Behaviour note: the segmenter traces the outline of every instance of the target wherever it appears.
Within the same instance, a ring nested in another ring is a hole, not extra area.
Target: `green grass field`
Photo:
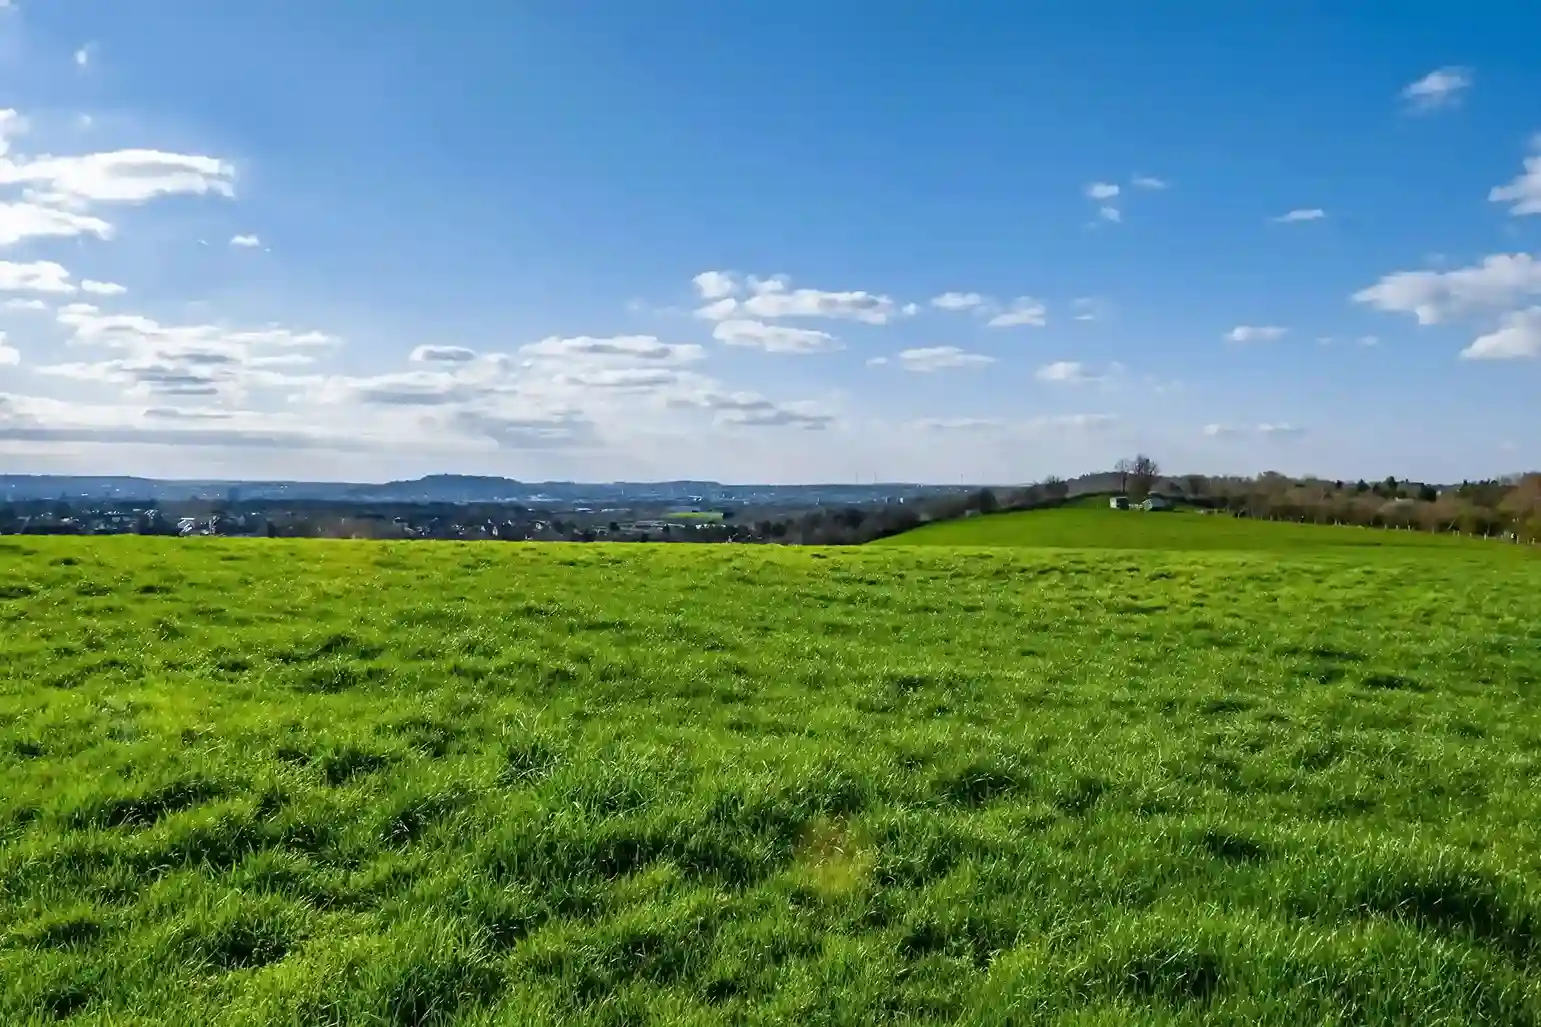
[[[119,539],[0,539],[0,1022],[89,1025],[972,1024],[1536,1024],[1541,1010],[1541,561],[1499,546],[1280,547],[1268,553],[462,544]],[[1125,515],[1147,533],[1218,519]]]
[[[1475,550],[1490,553],[1503,544],[1492,540],[1411,531],[1352,526],[1325,526],[1200,514],[1192,511],[1147,512],[1110,510],[1100,496],[1096,505],[1004,513],[935,523],[873,543],[884,545],[991,546],[1054,548],[1299,551],[1317,552],[1348,548]],[[1502,553],[1500,558],[1511,559],[1514,553]]]

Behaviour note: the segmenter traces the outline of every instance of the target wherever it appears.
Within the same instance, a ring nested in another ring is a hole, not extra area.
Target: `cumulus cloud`
[[[718,323],[713,329],[713,337],[727,345],[757,348],[773,353],[808,354],[833,351],[842,347],[836,336],[822,331],[769,324],[762,321],[743,319],[733,319]]]
[[[86,279],[81,282],[80,289],[87,293],[102,296],[114,296],[123,295],[128,291],[126,287],[118,283]]]
[[[987,355],[969,352],[953,346],[931,347],[906,349],[898,354],[898,362],[907,371],[926,373],[949,369],[965,369],[982,367],[995,362],[995,358]]]
[[[944,310],[955,311],[965,310],[981,306],[986,303],[985,297],[976,292],[947,292],[933,298],[930,302],[933,307]]]
[[[1285,328],[1277,326],[1262,326],[1238,325],[1225,334],[1226,340],[1235,343],[1245,343],[1275,341],[1283,337],[1288,332]]]
[[[1516,216],[1541,214],[1541,133],[1532,139],[1533,153],[1524,159],[1522,172],[1506,185],[1494,187],[1489,194],[1489,201],[1510,204],[1509,212]]]
[[[1121,223],[1121,213],[1119,209],[1110,205],[1106,205],[1099,208],[1098,215],[1101,220],[1113,223]]]
[[[129,395],[223,396],[236,399],[255,387],[285,387],[297,382],[282,369],[312,362],[310,351],[335,344],[339,340],[318,331],[298,332],[283,328],[235,329],[216,324],[166,325],[137,314],[106,314],[91,304],[73,303],[60,308],[55,319],[70,332],[70,347],[99,347],[115,352],[112,358],[91,362],[68,362],[38,367],[40,373],[77,380],[122,386]]]
[[[95,203],[142,203],[162,196],[182,194],[233,196],[234,166],[210,156],[181,154],[150,149],[126,149],[64,157],[48,156],[18,160],[0,156],[0,185],[22,185],[31,187],[44,202],[66,206]]]
[[[47,303],[40,299],[24,299],[14,298],[5,301],[3,305],[4,309],[19,311],[47,311],[49,308]]]
[[[229,243],[232,247],[243,248],[253,248],[261,246],[261,239],[255,234],[237,234],[230,239]]]
[[[1410,110],[1416,113],[1425,113],[1454,106],[1473,83],[1470,69],[1456,66],[1447,66],[1435,70],[1405,87],[1400,94]]]
[[[76,286],[69,281],[70,273],[60,264],[50,261],[18,262],[0,261],[0,291],[11,292],[23,291],[28,292],[67,294],[76,292]]]
[[[1168,184],[1165,180],[1152,176],[1136,174],[1131,177],[1131,183],[1137,188],[1152,190],[1163,190],[1168,188]]]
[[[1324,219],[1326,215],[1325,210],[1318,208],[1300,208],[1291,210],[1284,214],[1271,219],[1275,223],[1291,223],[1306,222]]]
[[[999,328],[1005,327],[1028,326],[1043,327],[1046,323],[1046,308],[1044,304],[1033,297],[1023,296],[1013,300],[1008,309],[993,316],[987,322],[987,326]]]
[[[1461,352],[1461,358],[1469,360],[1494,360],[1541,359],[1541,307],[1532,307],[1504,315],[1500,327],[1494,331],[1480,336]]]
[[[1478,265],[1443,272],[1426,270],[1396,272],[1385,276],[1377,283],[1353,294],[1353,300],[1382,311],[1413,314],[1420,325],[1436,324],[1462,314],[1500,309],[1511,305],[1523,297],[1541,294],[1541,262],[1526,253],[1489,255]]]
[[[20,352],[6,342],[6,333],[0,332],[0,366],[14,366],[20,363]]]
[[[753,294],[740,303],[744,311],[758,317],[770,319],[793,317],[847,319],[875,325],[885,324],[895,315],[895,303],[890,297],[861,291],[841,291],[835,292],[804,288],[792,289],[782,280],[773,280],[754,283]]]
[[[713,301],[734,295],[739,289],[738,281],[732,273],[719,271],[708,271],[700,273],[692,280],[702,300]]]
[[[233,195],[235,171],[231,164],[214,157],[141,148],[63,156],[52,155],[18,156],[14,142],[30,128],[27,119],[12,109],[0,110],[0,189],[18,189],[21,198],[10,197],[0,204],[0,247],[31,239],[88,236],[106,239],[113,235],[112,225],[89,209],[98,204],[139,204],[168,195]]]
[[[91,236],[108,240],[113,234],[112,226],[102,219],[69,210],[63,210],[29,201],[17,202],[0,202],[0,246],[10,246],[28,239]]]
[[[473,350],[465,347],[449,345],[422,345],[412,349],[408,359],[415,363],[465,363],[477,359],[478,354]]]
[[[1119,185],[1112,183],[1098,181],[1090,183],[1084,188],[1084,193],[1088,198],[1099,201],[1109,200],[1120,196],[1121,189]]]

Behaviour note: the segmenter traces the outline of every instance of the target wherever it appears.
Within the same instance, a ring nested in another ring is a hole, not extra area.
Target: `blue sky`
[[[370,0],[189,5],[160,0],[0,0],[0,461],[11,471],[364,479],[453,471],[533,478],[905,479],[1013,482],[1093,470],[1142,449],[1173,470],[1457,479],[1541,466],[1541,68],[1530,53],[1541,10],[1514,2],[1483,18],[1426,4],[1389,14],[1382,5],[1044,4],[673,3],[381,3]]]

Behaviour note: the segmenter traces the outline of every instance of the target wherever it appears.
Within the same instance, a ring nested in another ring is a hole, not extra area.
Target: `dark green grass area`
[[[0,540],[0,1024],[851,1024],[1532,1024],[1541,1018],[1541,560],[1467,560],[1431,549],[1393,554],[1136,553],[236,541]]]
[[[1435,550],[1488,554],[1504,560],[1536,556],[1539,551],[1533,546],[1517,546],[1493,540],[1417,531],[1277,522],[1184,510],[1157,512],[1109,510],[1105,496],[1092,505],[1004,513],[933,523],[871,544],[876,545],[917,545],[1115,549],[1295,551],[1316,552],[1338,549]]]

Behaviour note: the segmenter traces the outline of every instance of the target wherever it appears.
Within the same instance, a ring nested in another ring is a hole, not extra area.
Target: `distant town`
[[[1138,456],[1107,472],[1021,485],[933,485],[906,483],[799,485],[734,485],[705,481],[638,483],[521,482],[502,478],[443,475],[379,484],[300,482],[181,481],[120,477],[0,476],[0,534],[118,534],[295,538],[857,544],[904,532],[927,522],[1041,507],[1105,495],[1113,508],[1190,509],[1241,517],[1451,533],[1525,541],[1541,541],[1541,474],[1445,485],[1399,480],[1345,482],[1267,473],[1249,479],[1166,475],[1150,457]]]
[[[377,484],[275,481],[184,481],[141,478],[0,475],[0,534],[141,534],[174,536],[317,537],[539,541],[778,541],[787,538],[788,525],[821,510],[896,507],[978,492],[981,487],[910,484],[730,485],[708,481],[635,483],[523,482],[497,477],[443,475]]]

